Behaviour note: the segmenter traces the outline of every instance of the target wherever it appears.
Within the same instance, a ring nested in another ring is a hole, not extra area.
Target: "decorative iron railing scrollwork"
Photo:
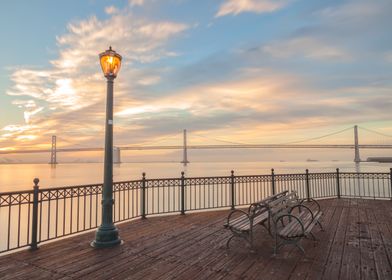
[[[187,178],[184,173],[178,178],[156,179],[146,179],[144,173],[141,180],[114,182],[113,187],[114,207],[113,215],[114,222],[128,221],[135,218],[161,214],[178,213],[222,208],[231,209],[247,205],[284,190],[295,190],[301,198],[323,198],[348,197],[382,199],[392,199],[392,171],[388,173],[366,173],[344,172],[310,173],[307,169],[305,173],[293,174],[276,174],[273,169],[271,174],[265,175],[238,176],[232,171],[230,176],[208,177],[193,177]],[[29,246],[34,247],[43,242],[97,228],[101,221],[102,184],[98,184],[40,189],[37,181],[34,190],[0,193],[0,253]]]

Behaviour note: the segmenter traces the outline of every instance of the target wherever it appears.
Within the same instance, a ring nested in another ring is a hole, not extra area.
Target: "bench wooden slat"
[[[279,235],[284,236],[290,237],[291,236],[296,236],[300,233],[301,234],[307,235],[318,221],[319,217],[320,218],[322,214],[321,210],[316,216],[314,216],[312,220],[312,216],[309,212],[303,211],[297,216],[301,221],[303,225],[304,229],[304,233],[302,233],[302,229],[300,224],[299,224],[297,220],[294,219],[279,232]]]
[[[310,233],[315,224],[318,222],[320,217],[321,217],[322,213],[321,210],[314,218],[311,222],[307,227],[305,231],[305,233],[306,235]]]
[[[245,231],[250,230],[251,227],[250,220],[247,216],[243,215],[239,217],[238,217],[231,221],[229,225],[226,224],[227,227],[231,227],[241,231]],[[265,212],[253,218],[253,226],[257,224],[259,224],[265,221],[268,217],[268,212]]]
[[[301,226],[299,222],[295,218],[291,218],[293,219],[279,231],[278,234],[281,236],[287,236],[292,232],[296,232],[299,230],[301,230]],[[306,214],[304,211],[297,216],[298,220],[299,218],[301,221]],[[287,220],[290,217],[286,217]]]

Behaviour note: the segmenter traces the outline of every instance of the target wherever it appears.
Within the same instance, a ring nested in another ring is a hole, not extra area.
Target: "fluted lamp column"
[[[113,195],[113,83],[120,69],[122,57],[109,46],[109,49],[99,55],[100,62],[104,75],[107,80],[107,93],[106,112],[105,135],[104,175],[104,180],[102,194],[102,222],[95,235],[95,240],[91,242],[91,246],[98,248],[111,247],[120,244],[121,241],[117,227],[113,224],[113,208],[114,204]]]

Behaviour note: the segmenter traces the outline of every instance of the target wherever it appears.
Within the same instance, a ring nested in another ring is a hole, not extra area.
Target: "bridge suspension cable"
[[[359,128],[366,131],[380,135],[386,137],[388,137],[392,138],[392,135],[385,134],[374,130],[363,127],[358,126],[358,128]]]
[[[160,139],[151,141],[143,142],[142,145],[146,145],[146,144],[150,145],[154,145],[170,139],[174,139],[180,141],[181,141],[182,138],[179,136],[183,134],[177,133],[175,135],[171,134],[165,137],[161,138]]]
[[[204,138],[210,140],[214,140],[220,142],[231,144],[245,145],[249,145],[248,143],[238,142],[231,141],[225,140],[220,139],[216,138],[209,137],[197,134],[193,134],[195,133],[191,134],[202,138]]]
[[[293,144],[295,144],[317,140],[328,137],[342,133],[346,131],[354,129],[352,128],[354,127],[349,127],[342,130],[324,135],[310,138],[301,140],[288,142],[283,143],[279,143],[282,145]]]
[[[61,141],[61,142],[65,142],[74,146],[76,146],[82,148],[89,148],[89,146],[88,145],[84,145],[72,142],[68,140],[63,138],[56,135],[57,139]]]

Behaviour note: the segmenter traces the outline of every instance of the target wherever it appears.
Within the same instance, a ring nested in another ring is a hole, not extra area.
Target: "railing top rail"
[[[154,181],[164,181],[175,180],[179,180],[182,178],[180,177],[173,177],[169,178],[145,178],[146,183],[147,182]],[[128,181],[131,182],[135,182],[134,180],[132,181]],[[138,181],[143,181],[141,180],[135,180]],[[188,177],[187,179],[189,179]]]
[[[341,174],[361,174],[376,175],[388,175],[391,173],[387,172],[338,172]]]
[[[40,192],[53,191],[69,190],[82,188],[95,187],[102,187],[103,185],[103,183],[99,183],[95,184],[88,184],[84,185],[70,186],[57,187],[51,188],[40,188],[39,190]]]
[[[14,191],[2,192],[0,192],[0,196],[7,195],[11,195],[26,194],[32,194],[33,192],[32,188],[31,190]]]
[[[49,188],[40,188],[40,192],[55,191],[68,190],[92,187],[102,187],[103,183],[94,183],[96,184],[91,184],[72,186],[68,186]],[[342,175],[346,174],[353,175],[384,175],[386,176],[390,174],[389,172],[338,172]],[[221,176],[199,177],[185,177],[185,180],[195,180],[200,179],[204,180],[213,179],[226,179],[231,178],[231,174],[227,176]],[[15,191],[4,192],[0,192],[0,196],[6,195],[10,195],[25,194],[33,193],[33,189],[29,190]],[[173,178],[147,178],[144,180],[148,182],[155,181],[167,181],[180,180],[182,177],[177,177]],[[239,178],[247,178],[268,177],[272,174],[260,174],[258,175],[234,175],[234,177]],[[275,177],[284,176],[303,176],[307,173],[286,173],[282,174],[278,173],[274,173]],[[113,183],[114,185],[118,184],[141,183],[142,179],[137,180],[119,181]],[[327,175],[336,174],[336,172],[309,172],[308,175]]]
[[[229,176],[216,176],[200,177],[186,177],[184,178],[190,180],[197,179],[222,179],[231,178],[231,175],[227,175]],[[234,176],[237,177],[241,177],[239,176]],[[249,177],[251,176],[253,175],[249,175]]]

